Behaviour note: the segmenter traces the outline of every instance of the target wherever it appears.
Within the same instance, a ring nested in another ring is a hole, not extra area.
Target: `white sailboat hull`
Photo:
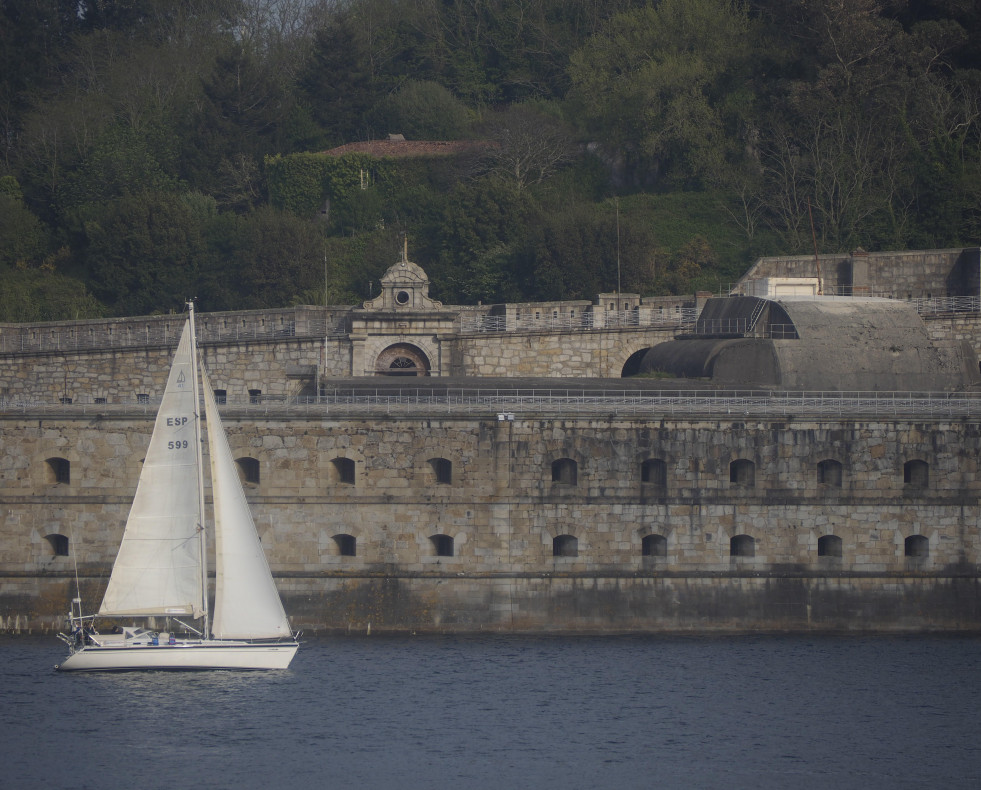
[[[125,626],[111,634],[100,634],[92,628],[93,619],[82,615],[80,596],[73,600],[69,617],[70,635],[58,634],[69,646],[70,656],[57,668],[64,671],[259,669],[287,669],[298,647],[271,574],[221,421],[212,389],[203,370],[204,418],[207,422],[215,539],[215,596],[213,624],[209,620],[204,488],[205,477],[193,302],[189,304],[189,314],[176,349],[119,548],[99,612],[101,618],[175,616],[204,617],[199,638],[177,639],[169,633]],[[210,638],[215,634],[237,637]]]
[[[200,640],[157,645],[106,646],[88,645],[75,651],[56,669],[63,671],[187,670],[254,670],[287,669],[299,646],[297,642],[273,643],[252,643],[221,640]]]

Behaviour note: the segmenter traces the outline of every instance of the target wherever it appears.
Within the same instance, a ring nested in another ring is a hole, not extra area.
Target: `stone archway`
[[[628,358],[624,364],[620,375],[624,378],[634,376],[641,372],[641,363],[650,347],[646,347],[635,352]]]
[[[415,345],[404,343],[399,343],[388,347],[381,352],[376,359],[374,366],[375,375],[398,376],[430,376],[431,365],[427,355]]]

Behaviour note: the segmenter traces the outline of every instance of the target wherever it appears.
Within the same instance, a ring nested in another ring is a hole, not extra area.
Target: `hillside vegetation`
[[[193,296],[207,311],[321,303],[353,304],[368,297],[407,239],[411,257],[430,273],[433,297],[449,303],[587,298],[616,288],[648,295],[724,289],[760,254],[973,246],[981,240],[981,10],[975,0],[507,0],[499,2],[360,0],[0,0],[0,321],[27,321],[171,311]],[[346,143],[387,138],[391,133],[413,141],[474,140],[467,154],[406,160],[319,154]]]

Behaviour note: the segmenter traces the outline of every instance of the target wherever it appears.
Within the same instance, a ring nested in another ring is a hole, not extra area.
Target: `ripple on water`
[[[293,790],[334,786],[421,788],[751,787],[976,787],[981,785],[981,758],[976,735],[981,719],[981,638],[703,637],[532,638],[472,637],[314,639],[305,643],[289,671],[265,673],[147,673],[71,675],[51,671],[62,655],[53,638],[0,638],[0,759],[6,788],[170,788],[195,785],[217,788],[289,787]]]

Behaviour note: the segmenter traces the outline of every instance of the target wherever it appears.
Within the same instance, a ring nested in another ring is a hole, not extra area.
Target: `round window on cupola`
[[[396,302],[400,305],[404,305],[408,304],[410,300],[410,296],[409,291],[401,290],[396,293],[395,298]]]

